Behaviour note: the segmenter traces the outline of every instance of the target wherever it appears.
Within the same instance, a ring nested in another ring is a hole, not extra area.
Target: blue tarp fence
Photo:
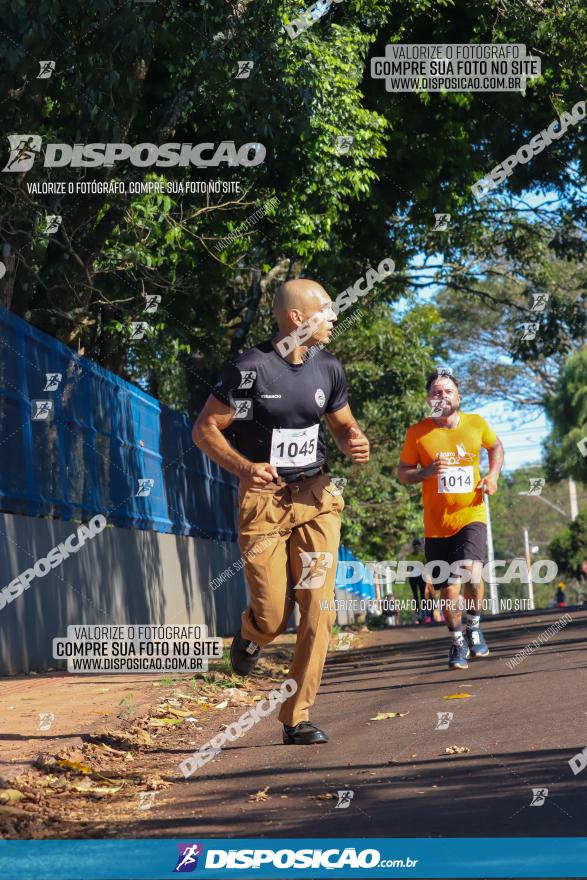
[[[376,595],[374,581],[373,569],[368,567],[347,548],[342,543],[339,548],[336,578],[336,588],[349,592],[349,598],[354,598],[366,600],[374,599]]]
[[[236,478],[220,468],[195,447],[191,439],[191,424],[186,414],[172,410],[148,394],[80,355],[0,306],[0,511],[68,520],[86,520],[101,512],[114,525],[228,541],[236,541]]]

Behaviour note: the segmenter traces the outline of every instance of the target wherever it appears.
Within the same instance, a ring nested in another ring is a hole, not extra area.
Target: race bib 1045
[[[273,429],[271,445],[270,464],[279,467],[303,467],[317,462],[317,452],[319,423],[302,429]]]
[[[453,466],[443,473],[438,475],[438,493],[450,493],[454,494],[465,493],[470,493],[474,491],[473,466]]]

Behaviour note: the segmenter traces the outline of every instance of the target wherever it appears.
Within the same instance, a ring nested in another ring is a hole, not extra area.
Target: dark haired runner
[[[461,413],[458,382],[449,369],[437,369],[429,375],[426,383],[427,399],[433,414],[408,428],[398,468],[398,480],[405,485],[421,482],[424,514],[425,554],[427,562],[437,561],[453,567],[447,581],[434,587],[440,587],[442,606],[452,639],[449,655],[449,669],[466,669],[468,657],[487,657],[489,651],[485,638],[479,627],[484,590],[480,571],[487,558],[487,521],[483,493],[495,494],[504,457],[502,443],[481,415]],[[481,447],[487,448],[489,456],[489,473],[482,479],[479,471],[479,455]],[[465,581],[464,594],[466,633],[462,623],[460,592],[460,576],[456,572],[458,567]]]

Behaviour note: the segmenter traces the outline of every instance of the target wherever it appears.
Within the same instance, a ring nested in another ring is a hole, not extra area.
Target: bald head
[[[319,283],[309,279],[293,279],[283,283],[278,287],[273,300],[273,312],[280,328],[287,331],[291,322],[289,313],[292,309],[300,312],[303,320],[319,309],[326,303],[330,301],[330,297]]]
[[[320,284],[309,279],[295,279],[283,283],[276,291],[273,302],[273,310],[279,329],[277,345],[280,354],[295,363],[300,363],[304,352],[317,344],[325,345],[330,341],[334,324],[338,318],[330,297]]]

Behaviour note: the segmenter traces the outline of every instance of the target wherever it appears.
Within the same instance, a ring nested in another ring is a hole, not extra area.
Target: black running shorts
[[[461,560],[481,561],[484,565],[487,561],[487,528],[485,523],[473,522],[463,527],[460,531],[449,537],[425,537],[425,557],[427,563],[435,560],[444,561],[450,565],[454,562]]]

